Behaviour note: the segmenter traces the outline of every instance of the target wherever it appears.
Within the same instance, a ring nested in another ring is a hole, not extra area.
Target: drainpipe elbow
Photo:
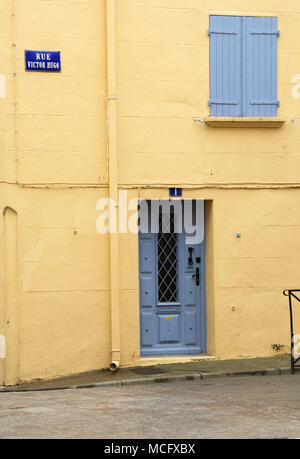
[[[119,368],[120,362],[118,361],[112,361],[110,365],[110,371],[112,372],[116,372]]]

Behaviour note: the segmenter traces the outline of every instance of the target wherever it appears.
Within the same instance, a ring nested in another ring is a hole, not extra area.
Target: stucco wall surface
[[[0,215],[1,259],[0,334],[6,337],[6,359],[0,358],[0,383],[11,384],[20,381],[54,377],[106,367],[110,362],[110,258],[109,236],[98,234],[96,227],[98,199],[108,196],[108,168],[109,150],[107,134],[108,97],[117,96],[118,187],[128,191],[128,198],[167,199],[169,186],[183,187],[185,199],[207,199],[207,277],[208,353],[219,358],[272,355],[272,344],[289,345],[288,304],[282,293],[283,289],[300,287],[300,206],[300,183],[298,175],[300,159],[300,59],[300,3],[295,0],[255,0],[242,2],[235,0],[116,0],[116,95],[107,92],[106,0],[0,0]],[[279,117],[286,122],[279,128],[211,128],[202,122],[209,113],[209,14],[277,16],[281,35],[278,41]],[[119,236],[119,263],[115,268],[120,275],[121,365],[150,364],[154,359],[141,360],[139,354],[138,235],[129,233]],[[62,70],[59,74],[25,72],[24,49],[61,51]],[[294,327],[300,331],[300,312]]]

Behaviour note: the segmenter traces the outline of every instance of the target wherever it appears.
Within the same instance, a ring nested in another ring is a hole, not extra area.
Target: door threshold
[[[215,356],[208,354],[189,354],[185,355],[173,355],[141,356],[140,359],[140,365],[148,365],[153,364],[155,365],[165,363],[163,364],[172,363],[185,363],[198,361],[209,360],[214,360]]]

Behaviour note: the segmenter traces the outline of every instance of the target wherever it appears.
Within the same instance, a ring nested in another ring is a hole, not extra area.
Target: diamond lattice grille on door
[[[161,303],[177,303],[178,289],[177,280],[178,276],[177,269],[177,235],[175,232],[175,228],[174,213],[167,215],[160,213],[159,218],[158,249],[158,301]]]

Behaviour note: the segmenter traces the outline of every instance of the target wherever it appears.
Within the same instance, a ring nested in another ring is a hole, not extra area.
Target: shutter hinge
[[[225,35],[238,35],[238,32],[234,30],[218,29],[209,28],[208,31],[208,35],[214,34]]]
[[[238,105],[238,102],[233,100],[223,100],[211,99],[208,101],[208,105]]]
[[[275,31],[265,31],[257,30],[254,30],[250,31],[250,34],[253,35],[278,35],[276,36],[280,37],[280,32],[279,30]]]
[[[276,105],[276,106],[280,107],[280,101],[278,100],[251,100],[250,103],[252,105]]]

